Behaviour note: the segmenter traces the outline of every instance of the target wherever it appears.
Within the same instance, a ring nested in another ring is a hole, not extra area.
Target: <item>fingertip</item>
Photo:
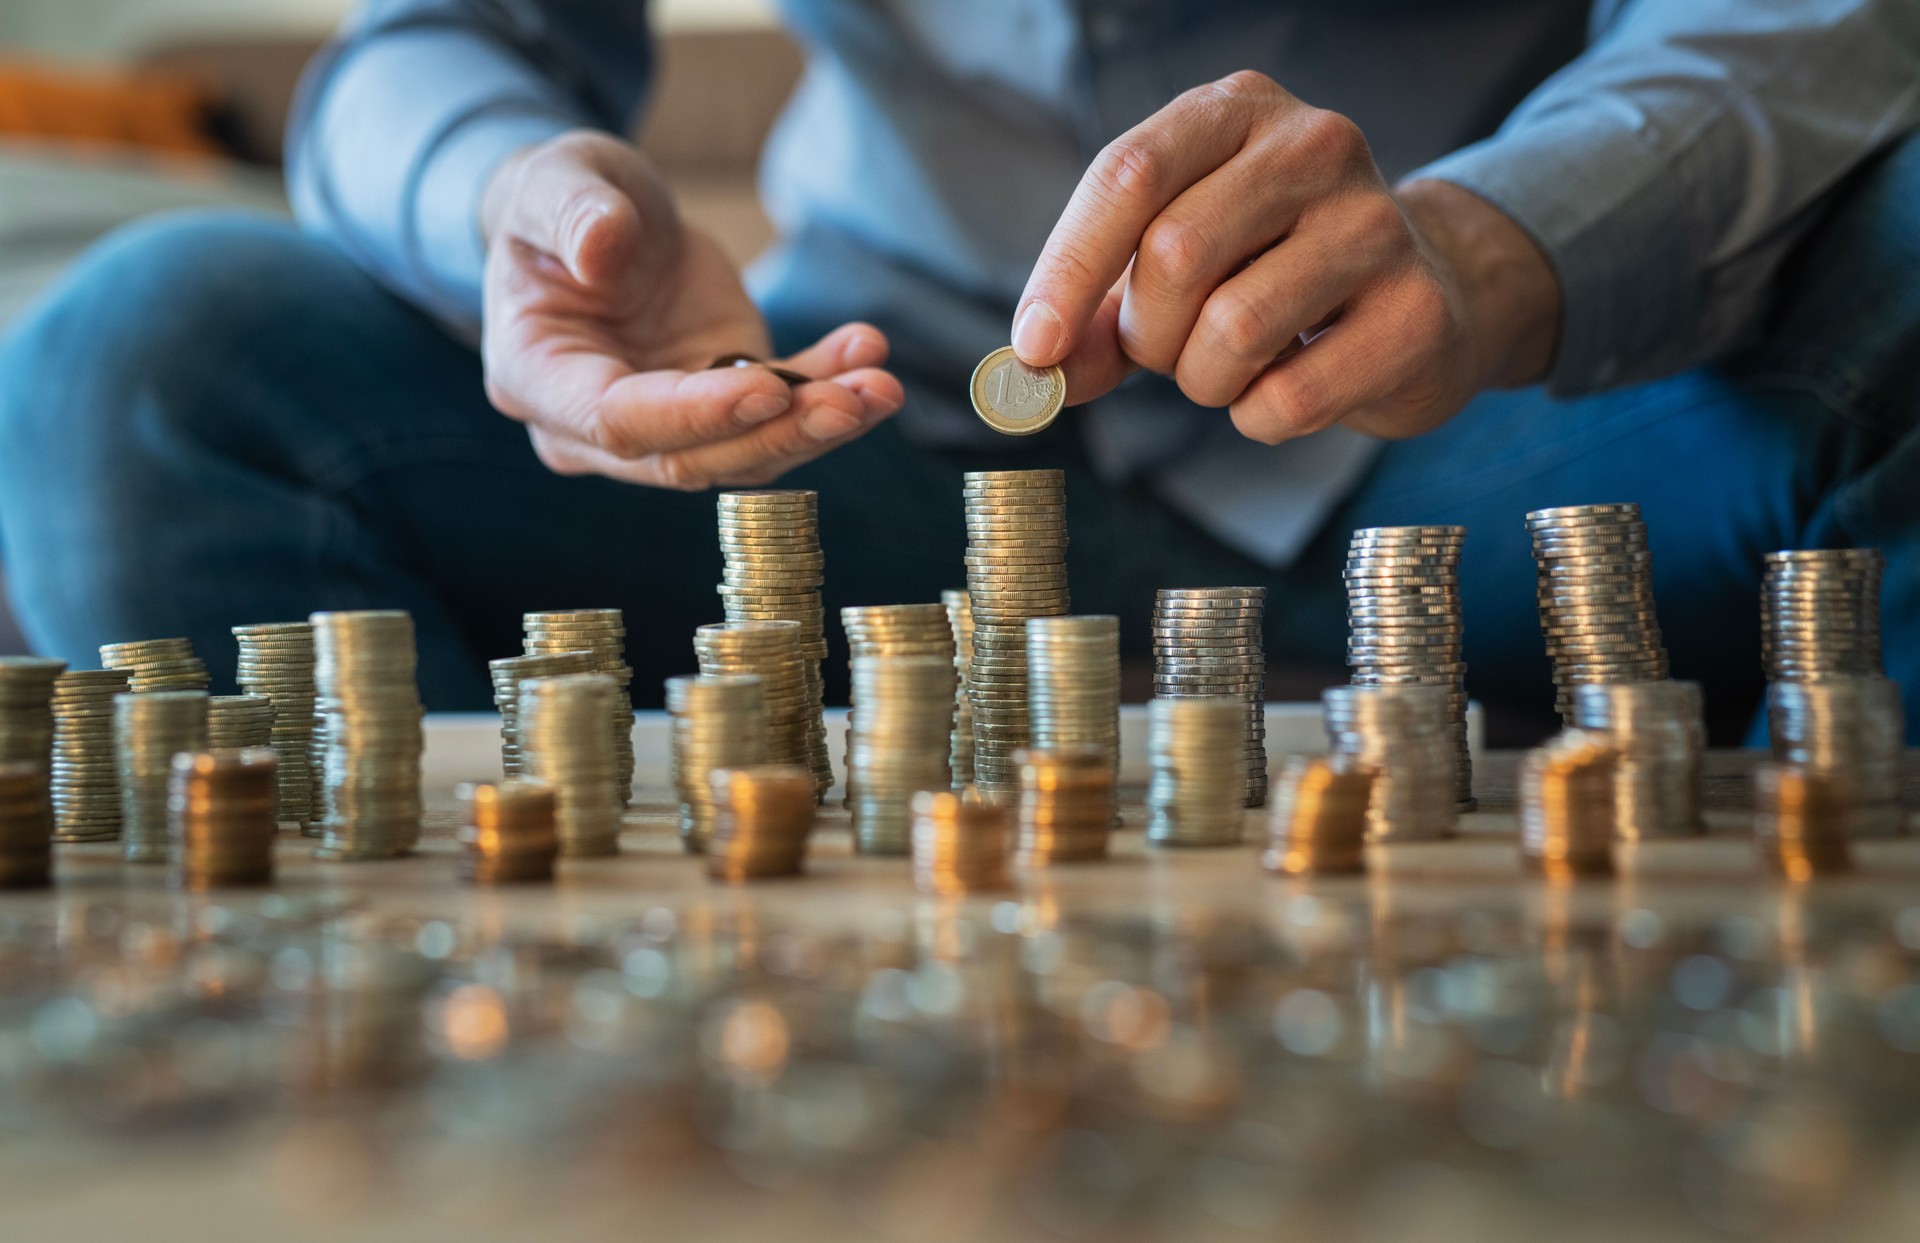
[[[639,220],[637,210],[630,200],[607,187],[582,204],[570,226],[567,262],[571,274],[582,284],[592,286],[607,283],[631,266],[639,241]]]
[[[1059,316],[1047,302],[1035,299],[1022,309],[1015,321],[1012,333],[1012,344],[1018,357],[1030,366],[1045,367],[1058,363],[1067,351],[1065,325]]]
[[[844,334],[840,347],[840,370],[876,367],[884,363],[890,352],[890,343],[884,333],[874,325],[856,321],[843,326],[838,332]]]

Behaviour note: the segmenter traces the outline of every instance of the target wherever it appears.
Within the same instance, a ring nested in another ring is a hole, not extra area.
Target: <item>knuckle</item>
[[[1163,215],[1149,225],[1139,248],[1142,258],[1166,280],[1178,287],[1188,286],[1206,278],[1210,268],[1209,244],[1206,231],[1192,222],[1176,217]]]
[[[1301,119],[1302,143],[1310,159],[1345,166],[1361,162],[1371,163],[1371,151],[1363,132],[1357,124],[1343,114],[1323,109],[1310,109]]]
[[[1280,92],[1279,84],[1270,76],[1257,70],[1244,69],[1232,73],[1215,84],[1220,93],[1230,98],[1268,98]]]
[[[1274,375],[1261,385],[1257,393],[1234,404],[1230,412],[1235,427],[1244,435],[1262,444],[1275,445],[1310,430],[1316,426],[1320,410],[1311,382],[1297,375]]]
[[[699,470],[682,454],[654,454],[644,459],[641,464],[645,476],[656,486],[676,491],[695,492],[706,490],[713,484],[707,473]]]
[[[558,440],[535,430],[530,437],[537,459],[552,473],[563,476],[575,476],[588,473],[588,467]]]
[[[1396,240],[1410,239],[1410,232],[1403,214],[1390,195],[1383,193],[1370,193],[1357,196],[1347,205],[1346,214],[1349,226],[1358,238],[1371,240],[1389,238]]]
[[[1108,145],[1096,161],[1093,170],[1095,184],[1102,194],[1112,199],[1153,198],[1158,194],[1166,175],[1164,155],[1151,143],[1132,137],[1123,137]]]
[[[1072,289],[1089,289],[1099,283],[1099,274],[1084,253],[1077,239],[1070,237],[1058,237],[1050,244],[1044,264],[1043,285]]]
[[[1209,299],[1203,312],[1203,328],[1222,351],[1235,358],[1246,360],[1265,359],[1278,350],[1272,338],[1275,330],[1268,307],[1246,294],[1222,290]]]

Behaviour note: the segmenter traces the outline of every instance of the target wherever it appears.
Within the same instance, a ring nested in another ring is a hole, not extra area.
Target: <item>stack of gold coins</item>
[[[412,617],[402,610],[320,612],[311,616],[316,642],[316,718],[323,736],[321,844],[315,857],[332,860],[383,859],[409,854],[417,845],[421,824],[422,705],[418,694],[416,641]]]
[[[864,854],[906,854],[910,852],[913,796],[920,791],[951,788],[950,756],[955,674],[951,652],[938,655],[862,656],[853,658],[853,696],[856,706],[848,781],[854,792],[851,809],[856,848]]]
[[[623,613],[617,609],[589,609],[554,612],[526,613],[523,618],[525,655],[547,655],[585,651],[593,655],[590,671],[611,676],[616,688],[608,708],[610,737],[615,760],[613,789],[618,807],[625,808],[631,801],[634,767],[632,735],[634,726],[631,692],[632,670],[625,660],[625,633]]]
[[[973,653],[973,622],[970,595],[965,589],[950,589],[942,592],[942,601],[947,611],[955,643],[957,679],[955,724],[953,734],[951,765],[955,787],[963,788],[974,781],[974,742],[969,685],[968,681]]]
[[[1664,681],[1647,683],[1587,684],[1575,688],[1574,710],[1577,727],[1606,735],[1616,752],[1614,807],[1617,835],[1625,840],[1694,834],[1704,831],[1701,802],[1704,726],[1701,716],[1702,697],[1697,683]]]
[[[1526,520],[1531,533],[1537,574],[1537,597],[1547,649],[1552,660],[1560,714],[1569,725],[1574,721],[1573,688],[1584,683],[1660,682],[1669,676],[1668,659],[1655,613],[1647,532],[1636,503],[1559,507],[1530,512]]]
[[[130,688],[133,693],[184,690],[208,690],[210,679],[203,661],[195,654],[190,641],[184,638],[165,638],[102,645],[100,649],[101,662],[105,668],[122,670],[130,674]]]
[[[1822,775],[1843,775],[1854,799],[1852,833],[1860,837],[1886,837],[1905,833],[1907,817],[1902,801],[1904,714],[1899,685],[1884,677],[1845,677],[1834,675],[1817,682],[1786,681],[1770,683],[1767,696],[1770,733],[1775,758]]]
[[[467,823],[458,834],[463,848],[460,877],[468,883],[485,885],[552,880],[559,847],[556,820],[556,799],[552,787],[539,782],[513,780],[504,782],[464,784],[457,792],[467,811]]]
[[[713,800],[717,813],[707,855],[709,876],[732,883],[762,878],[797,875],[801,873],[814,820],[817,792],[810,770],[794,765],[765,764],[736,768],[719,768],[710,773]]]
[[[1460,525],[1363,528],[1352,533],[1345,572],[1349,616],[1348,659],[1355,685],[1429,685],[1447,688],[1456,766],[1456,801],[1463,812],[1475,808],[1467,730],[1467,703],[1458,563],[1466,532]]]
[[[0,888],[42,887],[50,883],[54,817],[46,770],[30,762],[4,762],[0,764]]]
[[[1582,730],[1567,730],[1526,755],[1519,774],[1520,842],[1524,865],[1552,879],[1609,874],[1613,871],[1613,794],[1615,753],[1605,736]]]
[[[850,670],[852,661],[865,656],[939,656],[956,663],[956,683],[958,679],[957,648],[948,607],[944,603],[846,607],[841,610],[842,625],[848,639]],[[859,707],[856,694],[850,698],[845,741],[845,807],[853,808],[857,786],[852,774],[852,752]]]
[[[1167,846],[1224,846],[1241,841],[1243,810],[1247,803],[1246,770],[1246,700],[1236,693],[1211,696],[1157,697],[1148,704],[1151,775],[1147,798],[1147,838],[1153,844]]]
[[[1244,806],[1260,806],[1267,793],[1265,740],[1263,624],[1265,589],[1258,586],[1159,590],[1152,623],[1156,698],[1233,697],[1242,703]]]
[[[312,623],[304,621],[233,626],[238,652],[238,684],[245,693],[265,696],[273,706],[272,745],[278,757],[279,815],[282,821],[296,823],[316,835],[319,830],[315,794],[318,780],[314,760],[315,697],[315,649]]]
[[[582,651],[511,657],[489,661],[496,707],[501,716],[502,762],[504,775],[511,780],[525,775],[525,768],[521,742],[519,717],[520,683],[528,678],[561,676],[569,674],[595,672],[595,655]]]
[[[1795,882],[1852,870],[1850,842],[1857,806],[1851,781],[1844,773],[1819,773],[1798,764],[1763,762],[1753,772],[1755,844],[1765,867]]]
[[[168,804],[172,759],[176,754],[206,750],[209,696],[203,691],[159,691],[115,696],[116,742],[123,821],[123,853],[126,860],[137,863],[164,863],[169,856]]]
[[[608,674],[586,673],[527,679],[521,682],[520,726],[526,775],[553,788],[559,852],[566,857],[598,857],[617,854],[621,810],[614,796],[614,776],[618,767],[607,725],[609,701],[624,692]]]
[[[1026,623],[1031,617],[1067,614],[1069,606],[1066,560],[1067,535],[1064,472],[1057,470],[968,472],[965,477],[965,501],[969,538],[966,560],[973,625],[973,652],[968,679],[974,741],[974,778],[981,792],[989,798],[1012,796],[1018,788],[1018,767],[1012,755],[1030,743]]]
[[[1362,769],[1344,767],[1325,757],[1294,757],[1287,762],[1269,814],[1269,845],[1262,857],[1263,866],[1273,872],[1290,875],[1359,873],[1365,869],[1365,846],[1368,830],[1366,813],[1373,780],[1372,774]]]
[[[1119,732],[1120,664],[1118,618],[1109,614],[1034,618],[1028,622],[1029,714],[1033,749],[1046,750],[1092,747],[1107,755],[1117,783],[1120,757]]]
[[[62,661],[26,656],[0,657],[0,763],[25,762],[34,764],[44,773],[50,771],[55,731],[54,692],[56,681],[67,667]]]
[[[1374,779],[1367,811],[1370,840],[1385,842],[1432,840],[1451,836],[1458,821],[1454,794],[1455,755],[1450,724],[1450,706],[1446,688],[1422,686],[1345,686],[1329,687],[1323,694],[1323,714],[1331,752],[1346,766],[1370,773]]]
[[[115,737],[115,696],[129,692],[129,675],[119,670],[66,671],[58,676],[53,690],[54,734],[51,790],[56,819],[55,839],[62,842],[111,841],[120,837],[122,819]]]
[[[1766,554],[1761,598],[1763,659],[1768,681],[1818,681],[1835,678],[1881,675],[1880,593],[1885,557],[1877,548],[1779,551]]]
[[[1026,867],[1101,859],[1107,856],[1113,822],[1113,769],[1105,752],[1098,747],[1070,747],[1048,750],[1029,748],[1015,754],[1020,774],[1016,846],[1018,862]]]
[[[913,800],[912,857],[915,882],[921,892],[936,896],[954,896],[1005,889],[1008,885],[1008,820],[1004,808],[981,799],[976,790],[960,793],[949,791],[921,791]]]
[[[267,884],[272,880],[277,819],[277,760],[269,747],[176,754],[172,763],[168,806],[174,882],[178,887],[200,889],[218,886]]]
[[[670,678],[665,683],[666,707],[671,720],[670,778],[680,800],[680,834],[687,850],[698,853],[707,849],[717,812],[711,773],[716,769],[743,769],[769,764],[767,715],[763,679],[756,675],[701,675]]]
[[[271,700],[264,696],[243,694],[228,696],[212,696],[209,700],[209,751],[221,751],[271,747],[272,743],[274,714]]]
[[[800,625],[790,620],[711,624],[697,628],[693,644],[702,675],[754,675],[760,677],[768,724],[768,756],[771,763],[796,765],[813,773],[809,704],[800,645]]]
[[[719,586],[727,621],[792,620],[800,624],[799,644],[808,703],[808,765],[822,798],[834,781],[824,727],[822,664],[827,654],[821,587],[824,581],[824,556],[820,545],[817,493],[807,490],[757,490],[720,493],[718,500],[719,537],[725,563],[724,580]]]

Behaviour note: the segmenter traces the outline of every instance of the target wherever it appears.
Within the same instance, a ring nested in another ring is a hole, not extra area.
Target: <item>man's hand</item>
[[[768,329],[713,239],[681,221],[665,189],[636,148],[605,135],[574,132],[513,158],[491,180],[481,211],[487,244],[483,353],[489,399],[505,414],[528,424],[535,449],[546,466],[565,474],[597,473],[625,481],[681,489],[760,484],[861,434],[898,409],[904,397],[897,379],[881,369],[889,347],[877,328],[848,324],[780,364],[817,380],[792,388],[763,368],[703,369],[724,353],[768,354]]]
[[[1340,115],[1307,106],[1260,74],[1245,72],[1188,92],[1107,147],[1087,173],[1056,226],[1019,302],[1012,339],[1021,359],[1035,366],[1063,363],[1075,402],[1097,398],[1139,366],[1171,377],[1199,405],[1230,407],[1235,426],[1252,439],[1272,444],[1339,423],[1385,437],[1416,435],[1445,421],[1482,387],[1533,383],[1550,366],[1559,312],[1559,287],[1544,256],[1508,217],[1471,193],[1446,183],[1424,180],[1390,193],[1357,126]]]

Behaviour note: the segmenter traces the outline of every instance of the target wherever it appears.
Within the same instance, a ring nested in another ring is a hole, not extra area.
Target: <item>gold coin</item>
[[[973,407],[984,422],[1003,434],[1021,436],[1039,433],[1051,424],[1065,405],[1066,387],[1064,373],[1060,367],[1034,368],[1020,361],[1011,346],[997,349],[983,359],[972,375],[970,386]]]

